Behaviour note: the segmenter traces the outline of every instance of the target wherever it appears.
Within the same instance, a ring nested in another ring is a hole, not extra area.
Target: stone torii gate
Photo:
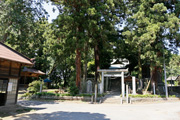
[[[101,72],[102,76],[101,75],[102,79],[101,77],[100,89],[100,93],[101,95],[104,91],[104,77],[121,77],[121,93],[123,98],[125,96],[125,92],[124,77],[124,72],[128,72],[128,69],[99,69],[98,72]],[[135,94],[135,78],[134,76],[132,80],[133,84],[133,94]]]

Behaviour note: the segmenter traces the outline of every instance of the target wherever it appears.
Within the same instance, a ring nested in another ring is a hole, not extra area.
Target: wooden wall
[[[7,78],[9,82],[8,83],[9,86],[9,83],[12,84],[11,90],[9,92],[7,89],[6,94],[7,98],[6,99],[6,105],[13,104],[15,104],[17,100],[18,86],[18,84],[20,76],[21,68],[21,64],[17,62],[10,61],[2,59],[0,59],[0,78]]]
[[[13,104],[17,103],[16,102],[16,99],[17,95],[16,97],[18,84],[18,79],[11,78],[13,79],[9,79],[9,83],[12,83],[12,91],[7,91],[7,96],[6,105]]]
[[[19,75],[21,68],[21,64],[16,62],[9,61],[1,59],[0,60],[0,78],[1,76],[8,77],[20,77],[20,73]]]

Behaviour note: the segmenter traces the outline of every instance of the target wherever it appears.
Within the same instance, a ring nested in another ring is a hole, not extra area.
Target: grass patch
[[[83,93],[81,94],[73,95],[69,93],[62,93],[64,94],[50,92],[45,92],[39,93],[40,92],[34,94],[40,97],[41,96],[71,96],[84,97],[91,97],[93,95],[94,97],[94,94],[87,94]],[[103,97],[107,94],[103,93],[105,94],[99,94],[96,96],[100,97]]]
[[[22,109],[17,109],[16,111],[17,113],[21,113],[33,111],[35,110],[31,108],[24,108]]]
[[[14,105],[12,106],[3,106],[3,107],[0,112],[0,118],[2,118],[10,116],[19,114],[24,113],[30,112],[35,110],[32,108],[28,108],[22,107],[18,105]]]
[[[135,95],[129,94],[129,97],[136,98],[166,98],[166,96],[164,95],[153,95],[149,94],[143,95],[139,94]],[[176,98],[176,96],[174,95],[169,95],[170,98]]]

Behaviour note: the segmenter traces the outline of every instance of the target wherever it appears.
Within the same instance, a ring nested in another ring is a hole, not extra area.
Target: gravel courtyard
[[[173,102],[153,103],[131,104],[126,104],[122,105],[118,104],[91,104],[80,102],[50,102],[30,101],[19,101],[18,104],[35,109],[35,111],[30,112],[23,114],[21,114],[4,118],[3,120],[180,120],[180,102]]]

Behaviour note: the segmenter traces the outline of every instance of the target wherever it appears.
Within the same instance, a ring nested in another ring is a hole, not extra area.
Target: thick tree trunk
[[[154,67],[151,74],[152,74],[151,88],[151,91],[153,87],[153,83],[154,83],[156,88],[158,88],[158,83],[162,82],[161,81],[161,77],[162,69],[161,67],[154,66]]]
[[[84,51],[85,49],[84,56],[84,60],[83,73],[83,83],[82,92],[86,92],[86,86],[87,72],[87,63],[88,49],[87,44],[85,44],[85,46]]]
[[[141,48],[139,48],[138,53],[138,68],[139,72],[138,76],[139,80],[140,89],[143,89],[143,85],[142,76],[142,65],[140,55],[141,57]]]
[[[161,83],[162,81],[161,75],[162,73],[162,67],[158,66],[154,66],[151,68],[153,68],[151,73],[152,75],[151,87],[151,91],[153,87],[153,82],[155,84],[155,88],[158,88],[158,83]],[[162,53],[161,52],[157,52],[157,56],[160,57],[162,57]]]
[[[141,48],[139,48],[138,55],[138,67],[139,71],[138,78],[141,79],[142,79],[142,68],[141,57],[140,59],[141,55]]]
[[[99,50],[98,45],[95,45],[94,51],[95,55],[95,81],[97,84],[98,74],[99,76],[98,72],[98,69],[100,69],[99,58]]]
[[[98,80],[97,82],[99,74],[98,73],[98,69],[100,69],[99,58],[99,49],[97,44],[96,44],[94,49],[95,61],[95,103],[97,99],[97,88]]]
[[[76,86],[80,89],[81,73],[81,53],[79,48],[77,48],[76,51]]]

